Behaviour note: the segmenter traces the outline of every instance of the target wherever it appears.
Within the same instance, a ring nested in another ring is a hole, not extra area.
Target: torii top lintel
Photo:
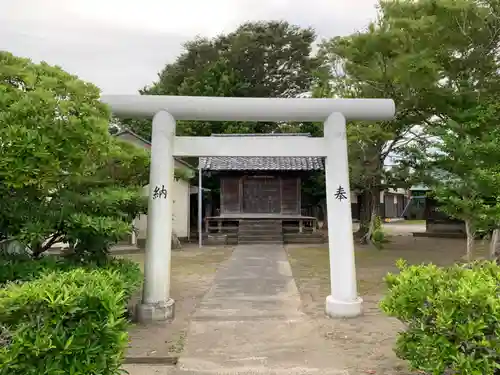
[[[393,118],[395,114],[395,105],[393,99],[380,99],[376,98],[362,99],[299,98],[256,98],[222,97],[167,96],[151,95],[103,95],[101,101],[111,106],[113,113],[121,117],[138,118],[152,118],[157,112],[164,110],[168,112],[177,120],[235,121],[325,121],[328,116],[335,112],[342,113],[346,120],[388,120]]]

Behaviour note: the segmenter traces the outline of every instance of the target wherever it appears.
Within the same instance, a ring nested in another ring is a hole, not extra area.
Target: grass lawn
[[[447,265],[462,260],[465,253],[465,241],[460,239],[416,238],[409,236],[391,236],[391,242],[386,245],[384,250],[374,250],[364,246],[358,246],[356,250],[356,266],[359,294],[364,300],[364,316],[354,319],[329,319],[324,316],[324,305],[326,296],[330,294],[329,260],[327,247],[313,247],[289,246],[287,250],[294,277],[301,294],[304,310],[318,322],[321,333],[330,344],[342,348],[349,362],[350,370],[354,374],[368,373],[390,375],[405,375],[410,374],[404,362],[396,358],[392,350],[397,332],[403,328],[397,320],[384,316],[378,308],[378,302],[386,289],[383,279],[387,272],[395,271],[396,259],[403,258],[412,264],[433,262],[438,265]],[[484,256],[488,247],[478,243],[477,256]]]
[[[205,247],[200,249],[196,246],[187,246],[179,251],[172,251],[171,276],[171,297],[175,302],[175,319],[171,322],[160,323],[149,326],[134,325],[129,332],[131,342],[127,353],[127,357],[160,357],[175,356],[182,352],[189,317],[203,296],[211,285],[217,267],[230,256],[233,247]],[[144,254],[132,254],[128,255],[120,255],[120,257],[126,257],[139,263],[143,270],[144,262]]]

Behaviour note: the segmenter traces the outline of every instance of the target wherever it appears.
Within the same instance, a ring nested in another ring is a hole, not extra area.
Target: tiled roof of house
[[[200,159],[200,165],[203,170],[323,170],[324,168],[322,159],[319,157],[204,157]]]
[[[201,157],[199,167],[204,170],[223,171],[238,170],[245,171],[256,170],[269,171],[273,170],[292,171],[299,171],[324,170],[324,165],[323,158],[319,157]],[[303,133],[275,133],[273,134],[214,134],[211,136],[302,136],[309,137],[311,134]]]

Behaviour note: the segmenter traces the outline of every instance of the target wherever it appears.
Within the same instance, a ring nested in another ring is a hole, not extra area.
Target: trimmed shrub
[[[128,295],[138,282],[129,280],[131,272],[120,272],[119,268],[125,264],[119,261],[119,267],[113,270],[111,264],[108,269],[92,270],[80,268],[65,272],[46,274],[35,280],[19,284],[9,284],[0,291],[0,375],[33,375],[80,374],[110,375],[119,374],[124,352],[128,344],[127,323],[125,312]]]
[[[39,259],[33,259],[29,255],[17,254],[0,254],[0,286],[8,282],[21,282],[33,280],[40,277],[44,274],[52,272],[60,272],[82,267],[89,270],[94,269],[102,269],[115,270],[121,273],[127,282],[125,286],[128,289],[124,290],[129,298],[133,293],[142,283],[142,273],[138,264],[127,259],[109,258],[105,261],[81,263],[73,258],[64,257],[56,255],[47,255]]]
[[[141,288],[144,278],[143,274],[138,263],[135,262],[128,259],[122,259],[114,258],[109,260],[103,269],[105,269],[118,272],[125,281],[126,282],[122,285],[124,294],[127,301]]]
[[[389,291],[380,304],[383,311],[390,316],[396,317],[406,325],[406,330],[398,335],[395,351],[399,358],[408,360],[412,369],[435,375],[440,375],[444,373],[478,375],[499,373],[500,363],[500,267],[492,262],[480,262],[464,265],[456,265],[446,268],[429,265],[408,266],[404,261],[398,261],[400,274],[387,274],[386,281]]]
[[[29,281],[40,277],[43,273],[60,270],[60,271],[69,270],[75,267],[75,264],[72,264],[63,258],[56,256],[49,255],[35,260],[26,254],[0,254],[0,286],[11,281]]]
[[[371,235],[371,239],[373,243],[377,249],[383,249],[384,244],[388,242],[382,225],[382,220],[380,216],[377,216],[374,218],[372,234]]]

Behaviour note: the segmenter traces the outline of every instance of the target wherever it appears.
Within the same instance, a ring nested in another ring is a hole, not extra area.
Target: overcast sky
[[[96,84],[107,94],[133,93],[156,79],[158,73],[166,63],[172,62],[182,49],[181,44],[197,35],[210,36],[234,30],[241,22],[257,20],[285,20],[305,27],[312,26],[321,38],[339,35],[345,35],[362,28],[375,16],[375,0],[151,0],[0,0],[0,50],[6,50],[20,56],[28,57],[36,61],[43,60],[62,67],[66,70]]]

